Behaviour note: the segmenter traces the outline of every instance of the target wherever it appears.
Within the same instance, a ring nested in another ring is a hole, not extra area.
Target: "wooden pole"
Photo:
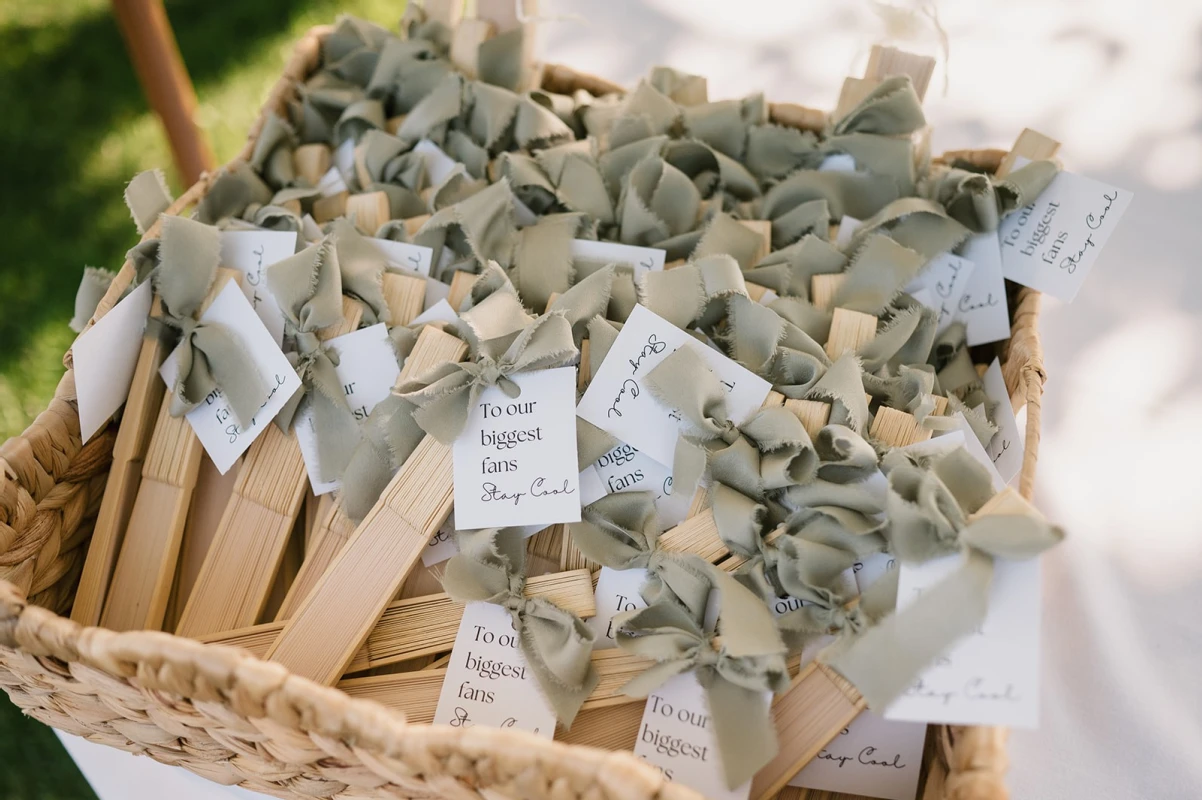
[[[161,0],[113,0],[112,7],[132,62],[150,106],[159,117],[167,135],[176,165],[184,182],[189,185],[196,182],[202,173],[214,167],[213,153],[195,121],[197,99]]]

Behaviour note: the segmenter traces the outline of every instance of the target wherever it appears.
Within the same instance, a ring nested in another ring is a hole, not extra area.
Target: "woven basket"
[[[26,714],[63,731],[186,769],[212,780],[287,798],[431,797],[612,798],[695,798],[694,792],[668,782],[632,754],[567,745],[524,734],[481,728],[459,730],[407,723],[402,714],[315,684],[233,648],[208,645],[158,632],[119,633],[81,626],[59,615],[70,609],[104,487],[115,437],[115,424],[85,445],[81,444],[71,354],[67,352],[66,371],[49,406],[24,433],[0,446],[0,685]],[[931,727],[921,798],[991,800],[1008,796],[1003,784],[1006,761],[1004,728]],[[1032,490],[1040,435],[1040,402],[1045,375],[1038,332],[1039,293],[1019,288],[1011,297],[1012,337],[998,346],[1014,408],[1027,406],[1026,445],[1019,491],[1028,498]],[[325,28],[314,28],[301,40],[238,159],[247,160],[268,111],[278,108],[317,63]],[[619,90],[614,84],[555,65],[543,71],[544,87],[561,92],[582,88],[597,93]],[[770,117],[778,123],[816,129],[826,121],[823,113],[791,104],[773,104]],[[1001,150],[955,152],[943,156],[995,170]],[[167,213],[180,214],[203,196],[215,176],[205,174]],[[96,315],[105,313],[129,281],[133,266],[127,263]],[[787,788],[780,797],[836,800],[850,796]]]

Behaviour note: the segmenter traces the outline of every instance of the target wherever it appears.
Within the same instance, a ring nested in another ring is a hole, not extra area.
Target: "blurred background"
[[[1043,326],[1048,373],[1037,502],[1072,538],[1045,560],[1045,673],[1042,728],[1011,735],[1011,782],[1014,798],[1193,798],[1202,795],[1202,693],[1196,677],[1202,656],[1202,473],[1195,460],[1202,439],[1202,1],[994,0],[927,2],[716,0],[542,0],[543,57],[628,84],[659,62],[708,76],[711,99],[764,91],[771,99],[832,108],[844,75],[861,73],[871,44],[881,42],[941,57],[926,103],[935,149],[1008,146],[1024,126],[1060,139],[1067,168],[1132,191],[1136,198],[1073,305],[1046,299]],[[161,129],[143,97],[105,0],[0,0],[0,416],[0,439],[18,433],[47,402],[61,373],[75,286],[85,263],[116,269],[136,237],[121,200],[123,184],[141,168],[164,167],[176,191],[182,188]],[[166,7],[199,100],[197,119],[220,164],[236,153],[293,41],[307,28],[347,11],[392,26],[405,5],[396,0],[247,0],[225,3],[167,0]],[[0,701],[0,799],[89,797],[88,789],[49,732]]]

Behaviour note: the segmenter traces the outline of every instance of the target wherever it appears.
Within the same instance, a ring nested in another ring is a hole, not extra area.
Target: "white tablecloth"
[[[1048,372],[1037,503],[1072,536],[1047,559],[1043,711],[1040,731],[1013,733],[1011,783],[1015,800],[1165,800],[1202,797],[1202,689],[1197,678],[1202,646],[1202,472],[1195,462],[1202,442],[1202,236],[1202,63],[1199,58],[1202,5],[1167,2],[1012,1],[941,3],[940,19],[952,42],[947,94],[937,71],[925,106],[935,127],[934,149],[1008,145],[1025,125],[1060,139],[1068,167],[1135,192],[1135,200],[1072,306],[1046,302],[1043,326]],[[868,47],[885,32],[869,3],[747,0],[543,0],[545,14],[588,17],[544,25],[545,57],[629,84],[660,62],[709,76],[710,98],[733,97],[763,89],[771,99],[832,108],[843,76],[861,72]],[[115,753],[96,756],[88,743],[63,737],[104,800],[133,799],[143,772],[174,797],[224,797],[235,790],[215,788],[185,773]],[[936,41],[929,37],[910,46],[934,53]]]

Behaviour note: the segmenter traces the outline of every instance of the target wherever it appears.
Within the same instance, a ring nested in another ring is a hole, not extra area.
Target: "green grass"
[[[0,441],[21,432],[47,404],[62,373],[62,355],[74,337],[66,324],[72,313],[75,288],[84,264],[119,268],[124,253],[137,239],[121,199],[124,183],[139,170],[162,166],[176,192],[182,190],[163,134],[145,102],[106,0],[0,0],[0,309]],[[392,26],[403,11],[403,0],[244,0],[222,4],[204,0],[167,0],[166,7],[200,102],[199,120],[221,164],[237,153],[264,97],[281,70],[293,42],[311,25],[332,21],[339,12],[353,13]],[[4,696],[0,701],[0,800],[35,800],[92,796],[49,730],[21,716]]]

